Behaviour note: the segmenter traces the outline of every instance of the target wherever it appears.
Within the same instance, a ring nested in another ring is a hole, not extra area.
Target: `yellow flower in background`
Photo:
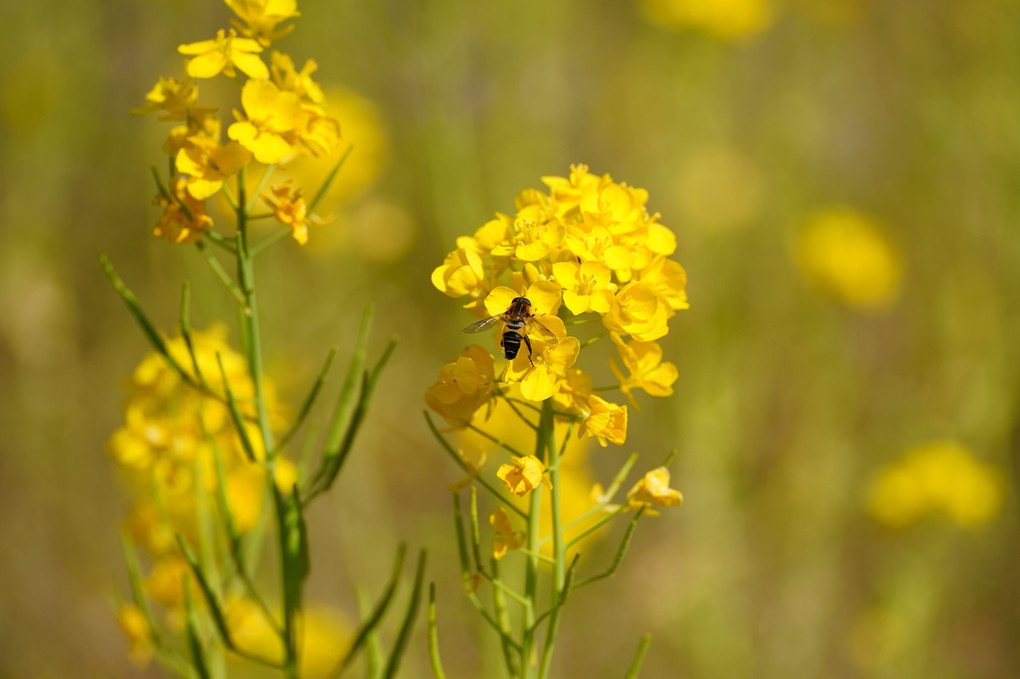
[[[231,18],[231,22],[242,35],[255,40],[261,45],[268,47],[271,42],[278,39],[293,30],[293,25],[288,26],[278,29],[279,24],[298,15],[296,0],[224,0],[228,7],[240,18],[243,23]]]
[[[511,464],[502,464],[497,471],[497,478],[504,482],[511,493],[517,496],[523,496],[535,489],[542,483],[545,470],[544,464],[536,457],[531,455],[522,458],[511,456]]]
[[[442,368],[436,382],[426,391],[425,400],[428,407],[445,419],[452,428],[462,428],[468,425],[477,411],[490,402],[495,388],[494,357],[480,345],[471,345],[463,350],[459,356]]]
[[[872,483],[867,497],[868,511],[874,519],[890,527],[906,527],[932,515],[941,514],[963,528],[975,527],[989,522],[1000,513],[1003,501],[1004,484],[1001,470],[994,466],[976,461],[968,450],[956,442],[936,442],[912,449],[899,462],[883,467]]]
[[[874,221],[850,209],[835,209],[817,214],[808,220],[799,232],[796,248],[796,261],[806,277],[823,290],[849,306],[863,310],[878,309],[891,305],[898,298],[902,273],[901,257]]]
[[[588,396],[587,408],[584,414],[585,418],[578,429],[578,436],[587,437],[595,437],[601,446],[606,447],[608,441],[621,446],[626,440],[627,421],[628,419],[627,408],[605,400],[594,394]]]
[[[709,3],[698,0],[639,0],[639,6],[646,19],[662,27],[675,30],[688,29],[698,30],[723,40],[732,41],[750,38],[766,30],[773,24],[775,10],[770,0],[713,0]]]
[[[194,199],[201,200],[209,198],[221,189],[225,178],[235,174],[251,159],[251,153],[233,140],[222,146],[217,140],[197,135],[189,137],[177,154],[175,164],[178,171],[188,176],[185,180],[187,191]]]
[[[157,118],[161,121],[179,121],[184,122],[203,118],[215,110],[214,108],[201,108],[197,106],[198,89],[189,78],[182,81],[172,78],[160,78],[152,90],[146,94],[145,98],[148,103],[143,106],[131,110],[131,115],[144,115],[161,111],[164,112]]]
[[[269,77],[269,71],[258,55],[264,49],[257,41],[247,38],[238,38],[235,30],[231,29],[228,33],[221,28],[214,39],[179,45],[178,50],[181,54],[194,56],[188,61],[187,68],[188,75],[194,78],[211,78],[223,72],[227,77],[235,77],[235,67],[253,79],[260,79]]]
[[[310,679],[323,679],[330,676],[346,653],[353,636],[353,626],[346,616],[336,609],[320,606],[305,606],[299,620],[297,633],[300,663],[300,676]],[[226,623],[232,638],[242,650],[271,662],[279,663],[286,657],[282,641],[263,611],[255,602],[245,598],[237,598],[229,603],[225,612]]]
[[[205,231],[213,226],[213,219],[206,214],[204,201],[196,198],[187,191],[187,180],[182,177],[177,177],[172,180],[168,189],[171,195],[170,200],[162,194],[158,195],[154,201],[155,205],[162,208],[163,212],[153,231],[155,236],[164,238],[173,243],[180,244],[189,244],[198,241]]]
[[[347,89],[332,87],[325,90],[325,100],[321,106],[323,115],[342,122],[344,145],[350,144],[352,148],[341,169],[322,200],[320,208],[326,212],[333,211],[365,195],[377,181],[389,163],[390,155],[390,142],[383,115],[378,105],[371,99]],[[303,186],[314,186],[321,182],[321,178],[327,175],[339,159],[339,153],[315,157],[303,156],[296,159],[287,167],[287,173]],[[311,89],[307,95],[313,100]]]
[[[680,491],[673,489],[669,487],[670,473],[665,467],[660,467],[649,472],[639,481],[634,485],[628,493],[628,504],[631,509],[639,509],[643,506],[648,508],[644,512],[649,515],[654,516],[659,513],[651,509],[651,505],[666,507],[680,506],[684,500]]]
[[[190,565],[183,557],[176,554],[159,557],[144,582],[144,588],[147,595],[155,601],[168,608],[179,609],[183,607],[185,599],[184,585],[192,586]]]
[[[135,604],[123,604],[117,614],[117,622],[129,644],[129,653],[131,660],[135,665],[144,666],[150,662],[154,654],[154,648],[152,636],[152,631],[144,614]]]
[[[508,551],[518,549],[524,545],[526,537],[524,531],[514,531],[509,514],[503,507],[499,507],[489,515],[489,522],[495,534],[493,541],[493,557],[498,560],[502,559]]]
[[[651,396],[664,397],[673,394],[672,386],[678,377],[678,370],[672,362],[662,362],[663,350],[657,343],[634,341],[627,343],[614,334],[612,338],[617,347],[621,358],[629,374],[625,376],[614,360],[610,358],[610,367],[614,374],[620,381],[620,388],[635,408],[640,411],[637,403],[632,394],[633,389],[642,389]]]

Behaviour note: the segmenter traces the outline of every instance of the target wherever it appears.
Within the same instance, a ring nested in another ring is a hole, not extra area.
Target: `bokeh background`
[[[297,30],[278,44],[299,61],[312,56],[354,154],[329,202],[338,217],[303,249],[288,241],[258,265],[268,366],[284,397],[297,405],[331,343],[349,356],[363,305],[376,305],[378,346],[393,333],[401,343],[352,459],[332,497],[312,510],[313,594],[354,616],[352,581],[378,592],[397,541],[430,550],[429,579],[438,582],[443,659],[451,676],[486,676],[494,646],[460,591],[446,486],[460,477],[424,427],[422,394],[445,361],[462,349],[468,314],[427,283],[457,235],[471,233],[496,211],[511,211],[515,193],[578,162],[650,191],[649,204],[678,235],[677,259],[688,269],[691,310],[681,312],[663,346],[680,371],[675,394],[633,414],[626,447],[591,450],[588,474],[604,483],[631,450],[650,468],[675,447],[674,481],[687,498],[683,507],[642,523],[619,576],[573,597],[564,620],[557,667],[560,677],[621,677],[644,631],[655,635],[643,677],[1020,677],[1020,547],[1016,499],[1020,253],[1020,4],[1005,0],[641,0],[489,3],[301,0]],[[0,6],[0,677],[160,676],[132,666],[109,602],[128,587],[117,534],[129,501],[103,447],[120,420],[121,382],[149,349],[102,273],[97,256],[106,252],[161,326],[174,327],[182,280],[192,280],[194,325],[234,318],[230,302],[193,250],[152,238],[151,175],[166,129],[154,119],[128,116],[159,76],[184,74],[176,45],[209,37],[228,20],[227,7],[212,1],[49,0]],[[428,677],[422,620],[403,667],[407,677]],[[593,571],[611,558],[619,528],[588,551]]]

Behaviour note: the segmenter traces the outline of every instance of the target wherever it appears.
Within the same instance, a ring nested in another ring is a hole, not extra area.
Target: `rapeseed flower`
[[[710,3],[697,0],[639,0],[640,8],[648,20],[665,28],[676,30],[693,29],[726,41],[736,41],[750,38],[766,30],[775,22],[775,10],[772,0],[714,0]]]
[[[676,249],[676,236],[647,210],[648,192],[590,173],[585,165],[574,165],[567,177],[543,177],[548,193],[533,189],[522,191],[515,200],[516,215],[498,214],[471,235],[457,238],[457,246],[432,273],[432,285],[448,296],[469,299],[464,306],[477,316],[497,316],[506,312],[514,297],[528,298],[534,319],[525,333],[529,341],[504,368],[499,381],[520,384],[520,394],[529,401],[538,402],[553,398],[571,413],[596,418],[578,428],[578,434],[596,437],[601,442],[623,443],[626,436],[626,407],[613,404],[603,398],[578,393],[578,379],[567,380],[584,346],[579,339],[568,335],[564,319],[594,313],[617,341],[653,342],[667,335],[669,322],[676,312],[688,307],[684,269],[669,257]],[[651,395],[664,396],[672,392],[671,363],[662,362],[661,350],[656,365],[640,365],[633,359],[636,374],[621,379],[621,388],[628,397],[640,385]],[[625,364],[641,346],[625,356]],[[642,353],[641,360],[653,359]]]
[[[508,513],[503,507],[499,507],[489,515],[489,522],[495,534],[493,541],[493,555],[495,559],[500,560],[511,550],[519,549],[525,543],[525,535],[523,531],[515,531]]]
[[[520,497],[528,494],[542,483],[545,470],[545,465],[533,455],[523,457],[510,457],[511,464],[502,464],[497,471],[497,478],[504,482],[508,490],[513,494]]]
[[[153,230],[154,235],[164,238],[173,243],[194,243],[202,237],[205,231],[211,228],[214,222],[206,212],[204,201],[193,196],[187,189],[187,178],[177,177],[171,182],[168,195],[160,193],[153,202],[164,211]]]
[[[129,644],[129,654],[132,661],[135,665],[143,666],[149,662],[154,654],[154,648],[152,636],[152,631],[144,614],[136,604],[123,604],[117,614],[117,622]]]
[[[187,74],[194,78],[211,78],[222,73],[231,78],[235,77],[235,67],[250,78],[257,79],[267,78],[269,74],[267,67],[258,54],[264,49],[257,41],[247,38],[238,38],[235,30],[231,29],[228,33],[221,28],[213,39],[179,45],[178,50],[181,54],[194,56],[187,63]]]
[[[660,467],[649,472],[631,488],[627,497],[629,507],[636,510],[646,506],[646,513],[653,516],[658,513],[651,508],[652,504],[665,507],[680,506],[683,501],[683,496],[679,491],[669,487],[670,473],[665,467]]]
[[[228,7],[242,20],[240,22],[231,18],[231,22],[240,33],[246,37],[256,40],[260,45],[267,47],[274,41],[282,37],[293,30],[293,25],[277,28],[279,24],[291,18],[299,16],[296,0],[224,0]]]
[[[1003,480],[1001,470],[994,466],[976,461],[966,448],[955,442],[947,441],[931,443],[912,449],[899,461],[881,469],[871,484],[867,500],[868,511],[874,519],[890,527],[905,527],[916,523],[929,516],[940,515],[966,529],[987,523],[996,517],[1001,510],[1003,499]]]
[[[842,208],[819,213],[810,218],[799,232],[796,247],[796,261],[804,275],[819,288],[850,307],[862,310],[876,310],[890,306],[898,297],[902,275],[902,262],[898,252],[873,220],[853,210]]]

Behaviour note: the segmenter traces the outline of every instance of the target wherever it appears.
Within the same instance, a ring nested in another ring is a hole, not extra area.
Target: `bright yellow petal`
[[[506,312],[510,305],[513,299],[521,295],[510,288],[505,286],[498,286],[490,291],[485,300],[484,305],[490,316],[498,315]]]
[[[224,70],[227,64],[227,59],[220,51],[213,51],[198,55],[189,61],[186,68],[188,75],[194,78],[210,78],[214,77]]]
[[[555,315],[558,310],[561,303],[561,287],[557,284],[551,281],[538,281],[532,285],[527,289],[526,296],[530,301],[532,305],[534,314],[539,315]]]
[[[236,67],[251,78],[261,79],[262,78],[268,78],[269,74],[268,69],[260,57],[255,54],[251,54],[244,52],[232,52],[231,56],[231,60]],[[239,41],[235,40],[235,44]]]

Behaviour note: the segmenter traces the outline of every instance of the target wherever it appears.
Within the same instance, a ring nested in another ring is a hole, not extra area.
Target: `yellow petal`
[[[226,58],[220,51],[213,51],[198,55],[189,61],[186,68],[188,75],[194,78],[212,78],[221,73],[228,63]]]
[[[492,289],[485,299],[484,305],[490,316],[498,315],[506,312],[510,305],[513,299],[521,295],[510,288],[505,286],[499,286]]]
[[[242,52],[232,52],[231,57],[231,61],[240,70],[251,78],[268,78],[269,74],[268,70],[266,66],[259,56]],[[234,41],[235,45],[239,40]]]

